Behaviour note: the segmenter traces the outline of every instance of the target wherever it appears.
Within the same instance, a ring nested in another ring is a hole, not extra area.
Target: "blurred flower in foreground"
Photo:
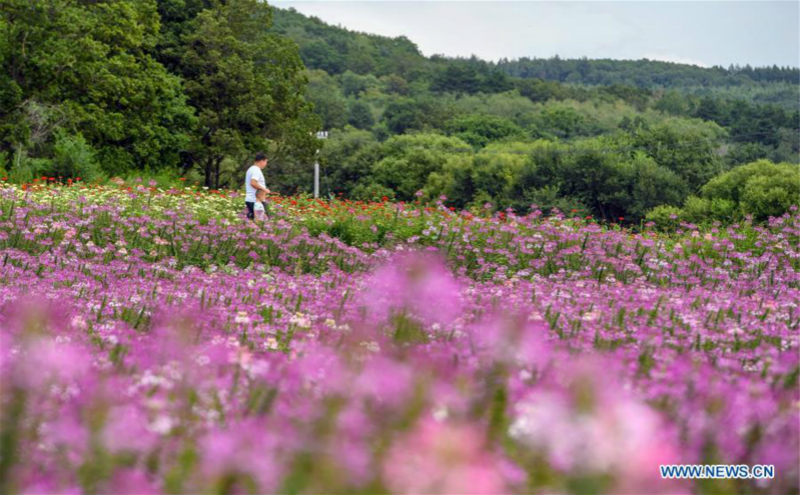
[[[367,310],[370,318],[379,321],[384,321],[403,312],[420,318],[424,324],[430,325],[436,323],[447,325],[451,323],[461,314],[462,306],[460,297],[461,287],[440,257],[425,253],[398,253],[388,260],[385,265],[379,268],[367,280],[360,301]]]
[[[514,418],[509,429],[510,436],[521,444],[544,456],[551,468],[574,479],[595,476],[604,483],[613,479],[611,486],[597,486],[601,490],[620,492],[674,493],[679,485],[659,478],[659,465],[680,463],[675,435],[658,414],[648,406],[638,401],[621,388],[610,364],[598,359],[577,358],[573,366],[561,371],[557,378],[534,389],[514,407]]]
[[[383,471],[385,481],[391,492],[418,494],[435,493],[490,494],[506,493],[510,491],[509,484],[519,480],[514,467],[485,448],[484,444],[486,436],[476,426],[451,424],[426,417],[412,430],[394,444],[384,462]]]

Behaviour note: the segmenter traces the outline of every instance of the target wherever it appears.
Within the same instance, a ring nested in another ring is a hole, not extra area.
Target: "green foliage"
[[[372,172],[376,182],[395,191],[397,199],[406,201],[413,200],[416,192],[423,189],[432,173],[441,172],[447,163],[460,157],[471,150],[468,144],[457,138],[431,134],[414,134],[393,137],[381,146],[380,154],[383,158],[373,166]]]
[[[701,196],[689,196],[681,209],[674,212],[682,219],[697,223],[702,223],[714,220],[729,222],[742,219],[745,215],[750,215],[757,221],[763,221],[772,216],[779,216],[789,211],[790,207],[800,202],[800,166],[786,163],[775,164],[767,160],[761,160],[737,167],[712,179],[700,189]],[[649,219],[663,216],[657,207],[648,214]]]
[[[58,177],[71,178],[79,177],[85,181],[91,181],[100,178],[101,174],[100,165],[97,160],[96,152],[80,134],[72,136],[60,133],[55,140],[52,167],[48,171],[49,175]]]
[[[348,102],[344,97],[337,82],[325,72],[321,70],[309,71],[309,82],[306,91],[308,101],[313,104],[314,111],[321,119],[322,128],[326,129],[339,128],[344,127],[348,122]]]
[[[14,153],[12,161],[12,166],[9,174],[9,178],[12,182],[21,183],[27,183],[46,174],[48,170],[52,167],[52,162],[46,158],[37,158],[28,156],[23,149]]]
[[[800,69],[791,67],[781,68],[775,66],[759,68],[732,66],[727,69],[721,67],[705,68],[689,65],[647,60],[618,60],[600,59],[596,60],[551,58],[547,59],[532,59],[524,57],[517,60],[504,60],[496,65],[509,75],[527,78],[535,78],[592,85],[610,85],[621,84],[629,86],[679,88],[703,85],[710,86],[732,87],[754,85],[764,82],[782,82],[796,84],[800,78]]]
[[[320,162],[324,176],[321,185],[322,191],[331,194],[343,194],[349,197],[354,196],[353,189],[363,180],[370,178],[372,165],[379,159],[378,142],[370,132],[349,127],[342,130],[336,130],[331,132],[320,154]],[[364,197],[363,193],[358,197]],[[372,197],[368,193],[366,197]]]
[[[140,166],[161,166],[177,163],[179,150],[184,149],[193,120],[191,109],[186,105],[179,78],[171,74],[148,54],[156,45],[160,23],[155,0],[131,1],[69,2],[65,0],[8,0],[3,2],[0,50],[1,77],[0,149],[24,151],[31,157],[51,157],[57,129],[64,129],[71,134],[81,134],[97,152],[99,161],[110,174]]]
[[[585,136],[598,134],[598,128],[590,117],[586,117],[570,106],[562,104],[545,105],[537,120],[539,128],[550,135],[560,138],[569,138],[577,136]]]
[[[786,212],[791,205],[798,204],[800,196],[800,166],[785,163],[775,164],[766,160],[760,160],[749,164],[737,167],[709,181],[702,189],[703,197],[711,200],[716,199],[726,200],[737,206],[740,214],[752,214],[756,220],[764,220],[770,216],[778,216]]]
[[[228,158],[244,164],[254,150],[271,148],[278,157],[296,154],[310,161],[316,145],[310,132],[319,124],[310,116],[310,108],[301,96],[306,81],[301,60],[293,42],[264,30],[272,20],[268,5],[255,0],[232,0],[200,12],[191,22],[191,31],[182,38],[184,50],[179,69],[185,80],[185,89],[191,105],[197,109],[199,121],[192,145],[192,161],[200,165],[207,186],[217,188],[221,185],[222,162]]]
[[[524,133],[523,129],[510,120],[500,117],[489,115],[472,114],[464,116],[457,117],[449,121],[446,125],[447,130],[452,134],[473,146],[478,147],[485,147],[489,142],[512,138],[524,137]]]
[[[393,200],[395,199],[395,192],[391,189],[382,185],[374,183],[360,183],[353,188],[351,195],[353,199],[365,201],[381,201],[384,197]]]
[[[414,99],[403,97],[394,100],[388,104],[382,116],[382,120],[385,124],[387,129],[393,134],[402,134],[414,130],[423,130],[431,128],[442,128],[448,117],[448,111],[443,104],[432,97],[418,98]]]
[[[787,168],[774,175],[758,175],[748,180],[743,190],[740,205],[743,212],[753,215],[755,220],[762,221],[771,216],[779,216],[787,212],[792,205],[797,205],[800,194],[800,170],[796,167],[792,170]]]
[[[487,64],[473,56],[469,59],[451,59],[435,70],[430,87],[433,92],[448,92],[473,94],[480,92],[488,93],[503,92],[512,89],[513,84],[504,73],[492,68]],[[434,62],[442,62],[441,57],[434,57]]]
[[[478,194],[492,199],[496,206],[500,208],[511,207],[513,199],[516,180],[524,163],[524,158],[509,154],[477,154],[472,161],[470,178]],[[479,198],[476,202],[484,203]]]
[[[659,205],[679,205],[687,193],[686,183],[674,172],[665,167],[659,165],[651,158],[642,153],[637,153],[632,160],[633,170],[631,197],[631,202],[625,214],[632,220],[642,219],[650,209]]]
[[[709,218],[711,213],[711,203],[708,199],[695,196],[689,196],[686,200],[681,211],[680,217],[683,220],[695,223],[700,223]]]
[[[527,128],[536,127],[536,114],[539,107],[515,91],[510,91],[502,93],[482,94],[465,96],[454,98],[450,104],[454,113],[463,114],[479,114],[496,116],[513,122],[520,127]]]
[[[755,162],[737,167],[709,181],[702,189],[702,195],[707,198],[719,198],[726,199],[738,204],[742,202],[744,191],[751,180],[760,177],[775,177],[779,183],[785,179],[788,183],[797,182],[798,166],[784,163],[780,164],[775,164],[767,160],[760,160]]]
[[[339,82],[343,94],[347,97],[358,97],[378,87],[379,83],[378,79],[373,74],[360,75],[348,70],[343,73],[339,78]]]
[[[672,171],[686,183],[692,191],[696,191],[711,178],[722,171],[722,162],[717,152],[725,131],[714,123],[677,119],[670,119],[653,126],[638,129],[632,136],[632,145],[641,150],[654,159],[656,163]]]
[[[415,44],[403,36],[392,38],[353,32],[342,28],[327,25],[317,18],[307,18],[293,9],[276,9],[273,30],[277,33],[291,37],[299,46],[304,63],[310,68],[321,69],[333,75],[350,71],[357,74],[373,73],[378,76],[390,74],[408,74],[413,77],[423,70],[426,61],[417,48]]]
[[[647,222],[653,222],[658,229],[668,231],[675,230],[678,226],[684,211],[679,207],[667,205],[662,205],[654,208],[647,213],[646,218]]]
[[[359,100],[353,100],[348,103],[348,124],[359,129],[370,129],[375,123],[375,119],[373,115],[371,106],[366,102]]]

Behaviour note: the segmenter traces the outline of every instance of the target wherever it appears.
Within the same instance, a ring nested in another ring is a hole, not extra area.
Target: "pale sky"
[[[476,56],[486,60],[527,57],[547,58],[557,54],[563,58],[578,58],[649,59],[687,63],[705,66],[734,64],[800,66],[800,1],[637,1],[619,2],[597,1],[418,1],[272,0],[269,4],[283,8],[293,7],[303,14],[316,16],[327,23],[358,31],[391,36],[405,35],[418,46],[424,55]]]

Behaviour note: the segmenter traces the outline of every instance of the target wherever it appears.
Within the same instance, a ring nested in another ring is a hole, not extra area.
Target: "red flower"
[[[619,217],[618,218],[619,221],[624,221],[624,217],[621,216]]]
[[[178,179],[181,181],[186,181],[186,178],[182,177]]]

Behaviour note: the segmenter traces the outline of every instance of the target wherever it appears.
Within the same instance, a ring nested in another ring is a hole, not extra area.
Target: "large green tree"
[[[320,125],[303,96],[307,81],[296,44],[284,37],[268,32],[272,13],[266,3],[255,0],[228,0],[216,2],[196,15],[181,37],[182,55],[175,68],[183,78],[188,101],[196,110],[199,122],[190,147],[188,166],[198,165],[208,187],[219,187],[221,183],[222,164],[226,159],[243,164],[255,150],[269,150],[280,161],[294,157],[309,162],[315,150],[316,143],[312,133]]]
[[[120,173],[135,167],[158,167],[177,163],[179,151],[185,146],[193,119],[191,109],[186,105],[179,78],[171,74],[148,53],[155,47],[159,30],[159,18],[155,0],[0,0],[0,147],[19,166],[21,156],[53,156],[56,136],[64,136],[64,132],[84,138],[97,152],[99,161],[108,173]]]

